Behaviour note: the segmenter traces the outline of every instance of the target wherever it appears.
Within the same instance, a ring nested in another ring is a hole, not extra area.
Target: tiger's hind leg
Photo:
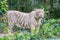
[[[10,34],[12,34],[13,29],[11,29],[15,26],[11,23],[9,23],[8,32]]]

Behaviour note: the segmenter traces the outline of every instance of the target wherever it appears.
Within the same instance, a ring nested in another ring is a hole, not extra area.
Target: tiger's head
[[[44,9],[34,9],[36,15],[36,19],[40,18],[44,18]]]

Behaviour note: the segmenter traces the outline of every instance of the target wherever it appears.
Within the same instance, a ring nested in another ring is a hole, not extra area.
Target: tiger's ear
[[[43,10],[45,9],[43,8],[39,8]]]
[[[44,11],[44,8],[43,9]]]

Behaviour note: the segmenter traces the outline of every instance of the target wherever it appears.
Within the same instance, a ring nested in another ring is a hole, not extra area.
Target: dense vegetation
[[[11,35],[7,35],[3,37],[0,38],[0,40],[40,40],[38,39],[42,40],[48,38],[60,38],[60,0],[0,0],[0,35],[2,33],[6,33],[4,34],[8,33],[7,30],[8,32],[8,27],[6,23],[5,24],[5,20],[4,13],[5,15],[6,11],[11,10],[18,10],[24,12],[29,12],[33,10],[35,9],[33,8],[44,8],[45,12],[45,17],[43,21],[42,25],[39,32],[40,32],[39,36],[38,34],[35,34],[35,32],[31,34],[27,33],[27,31],[22,31],[25,32],[21,34],[17,33],[18,31],[19,33],[20,29],[15,27],[16,30],[13,30],[17,32]],[[13,5],[13,6],[12,7],[12,5]]]

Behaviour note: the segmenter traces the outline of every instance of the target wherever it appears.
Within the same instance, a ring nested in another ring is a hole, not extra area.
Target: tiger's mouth
[[[34,19],[38,20],[42,17],[37,17]]]

